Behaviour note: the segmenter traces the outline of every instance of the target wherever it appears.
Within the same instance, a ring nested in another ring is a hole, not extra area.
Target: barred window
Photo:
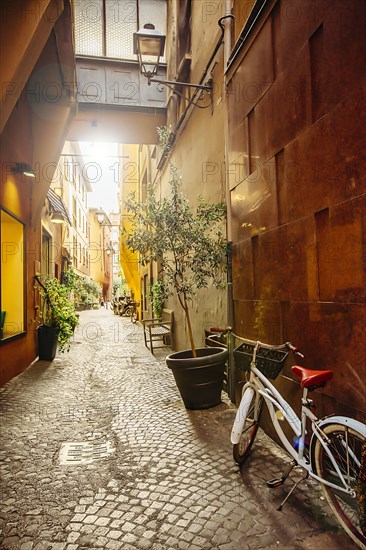
[[[146,23],[153,23],[157,29],[165,33],[166,25],[166,0],[74,0],[75,41],[76,55],[81,55],[130,60],[137,60],[137,56],[133,54],[133,34]]]

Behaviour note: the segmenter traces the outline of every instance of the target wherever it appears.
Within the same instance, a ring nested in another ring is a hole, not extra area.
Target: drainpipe
[[[224,105],[224,113],[225,127],[224,131],[225,141],[225,191],[227,210],[227,241],[228,245],[227,254],[227,324],[230,328],[234,326],[233,290],[232,273],[232,226],[231,203],[231,195],[229,181],[229,168],[228,164],[229,154],[229,150],[228,146],[229,140],[228,111],[228,106],[226,88],[226,70],[231,51],[231,34],[232,16],[224,19],[224,84],[225,88]],[[234,338],[229,331],[227,342],[229,355],[228,358],[228,395],[232,402],[235,402],[235,383],[236,379],[235,366],[233,358]],[[225,5],[225,16],[231,15],[232,9],[232,0],[226,0]]]

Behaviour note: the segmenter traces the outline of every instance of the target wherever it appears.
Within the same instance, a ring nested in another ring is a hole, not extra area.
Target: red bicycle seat
[[[301,380],[301,388],[307,388],[321,384],[322,384],[331,379],[333,375],[333,370],[313,370],[305,368],[304,367],[295,365],[291,369]]]

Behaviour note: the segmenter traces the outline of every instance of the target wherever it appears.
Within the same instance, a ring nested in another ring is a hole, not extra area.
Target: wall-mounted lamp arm
[[[152,82],[156,83],[158,91],[162,91],[162,86],[165,86],[171,90],[175,94],[181,97],[187,101],[187,102],[192,104],[199,108],[204,109],[212,105],[212,84],[203,85],[199,84],[188,83],[177,81],[170,81],[161,79],[153,78],[148,78],[148,85]],[[188,97],[183,93],[176,88],[180,86],[188,87],[194,89],[195,91],[193,98]],[[207,93],[210,99],[208,105],[199,105],[198,101],[203,101]],[[196,94],[201,91],[198,95]]]
[[[211,92],[212,90],[212,86],[211,84],[207,85],[204,85],[189,83],[182,82],[173,80],[173,81],[154,78],[151,78],[147,80],[149,85],[152,81],[159,84],[163,84],[170,88],[174,90],[174,86],[180,85],[185,87],[189,87],[197,89],[199,89]]]

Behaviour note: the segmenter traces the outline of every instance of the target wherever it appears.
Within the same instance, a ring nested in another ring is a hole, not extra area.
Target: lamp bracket
[[[165,80],[153,78],[149,78],[151,79],[148,79],[149,86],[151,82],[154,82],[166,85],[173,88],[175,85],[189,87],[203,90],[210,92],[212,91],[212,84],[204,85],[189,83],[173,80],[174,81],[169,80]]]
[[[187,83],[179,81],[173,80],[165,80],[151,77],[147,79],[150,86],[152,82],[156,83],[159,91],[159,86],[163,85],[172,90],[173,93],[178,95],[183,98],[188,102],[200,108],[206,108],[212,105],[212,80],[209,81],[209,84],[204,85],[200,84]],[[186,96],[181,92],[177,90],[176,86],[181,86],[190,88],[194,88],[196,91],[201,90],[202,93],[198,95],[197,101],[194,101],[194,97],[190,98]],[[209,105],[201,106],[196,103],[204,98],[203,93],[207,93],[210,97],[210,101]]]

